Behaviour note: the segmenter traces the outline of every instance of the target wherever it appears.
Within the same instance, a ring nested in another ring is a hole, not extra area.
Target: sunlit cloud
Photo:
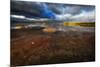
[[[75,22],[75,21],[78,22],[94,22],[95,20],[95,11],[94,10],[90,11],[87,12],[87,11],[82,10],[82,12],[78,14],[74,15],[69,13],[57,15],[56,16],[57,19],[60,20],[72,21]]]
[[[25,19],[26,17],[25,16],[17,15],[11,15],[11,17],[16,18]]]
[[[85,11],[81,11],[83,12],[79,14],[71,17],[73,20],[78,21],[80,21],[87,22],[85,21],[90,22],[94,22],[95,20],[95,11],[94,10],[92,11],[87,12]]]
[[[72,16],[71,14],[59,14],[61,15],[56,15],[56,19],[61,20],[66,20]]]
[[[36,18],[38,19],[34,18],[29,18],[24,16],[18,15],[11,15],[11,17],[17,19],[21,19],[33,21],[46,21],[50,19],[47,18]]]

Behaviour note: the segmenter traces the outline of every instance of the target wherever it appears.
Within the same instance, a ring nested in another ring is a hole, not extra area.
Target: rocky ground
[[[43,32],[40,30],[24,29],[21,29],[17,30],[11,30],[11,65],[18,66],[29,65],[46,64],[62,63],[79,62],[94,61],[95,59],[95,33],[90,31],[79,31],[73,30],[65,32],[61,32],[61,31],[53,33],[49,33]]]

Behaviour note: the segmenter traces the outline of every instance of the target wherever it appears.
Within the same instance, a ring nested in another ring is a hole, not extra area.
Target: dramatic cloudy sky
[[[40,20],[38,19],[44,20],[48,19],[51,20],[49,19],[56,20],[62,20],[66,21],[81,22],[94,22],[95,20],[95,6],[84,5],[83,7],[83,5],[79,5],[65,4],[50,3],[36,2],[20,1],[14,1],[12,0],[11,3],[11,19],[17,18],[18,19],[34,20]]]

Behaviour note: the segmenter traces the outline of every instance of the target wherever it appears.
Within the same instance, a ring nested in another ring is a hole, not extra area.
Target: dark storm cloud
[[[35,3],[31,2],[19,1],[11,1],[11,14],[24,15],[28,17],[32,17],[39,18],[43,17],[44,18],[54,18],[54,12],[51,10],[49,8],[45,3],[41,3],[33,2]]]
[[[17,1],[11,1],[11,14],[26,15],[24,16],[32,17],[36,16],[34,17],[38,16],[36,17],[40,16],[41,11],[41,7],[39,6],[35,3],[34,4],[31,2]]]
[[[94,17],[95,8],[94,6],[84,5],[85,6],[81,5],[68,4],[64,4],[58,3],[60,4],[56,3],[54,3],[50,4],[52,3],[37,2],[20,1],[16,1],[12,0],[11,3],[11,15],[16,15],[16,16],[12,16],[10,17],[15,17],[17,16],[17,19],[19,15],[19,17],[20,19],[20,16],[24,16],[24,18],[32,18],[36,19],[45,18],[49,19],[64,20],[73,21],[78,19],[79,20],[78,18],[83,19],[81,18],[86,18],[83,20],[87,19],[86,20],[90,19],[89,20],[92,18],[92,20],[96,19]],[[88,14],[88,18],[87,16]]]
[[[49,14],[52,16],[55,14],[60,14],[67,13],[76,14],[80,12],[79,8],[80,10],[80,7],[75,6],[77,7],[67,6],[65,4],[65,6],[62,4],[58,4],[52,3],[54,4],[46,3],[41,3],[33,2],[19,1],[11,1],[11,13],[13,14],[24,15],[30,17],[45,17],[49,18]],[[47,11],[48,13],[46,13]]]

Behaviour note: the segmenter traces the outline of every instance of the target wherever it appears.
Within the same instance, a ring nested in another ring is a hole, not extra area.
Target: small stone
[[[32,44],[35,44],[33,41]]]

